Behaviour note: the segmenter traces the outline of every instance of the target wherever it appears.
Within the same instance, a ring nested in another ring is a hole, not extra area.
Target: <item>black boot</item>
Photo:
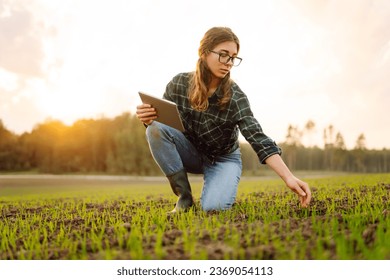
[[[188,180],[187,173],[184,169],[172,175],[168,176],[167,177],[173,191],[179,198],[174,209],[170,212],[173,213],[180,211],[185,211],[187,210],[194,204],[190,184]]]

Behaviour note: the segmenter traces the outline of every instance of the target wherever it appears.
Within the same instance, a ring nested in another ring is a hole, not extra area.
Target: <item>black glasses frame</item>
[[[224,52],[217,52],[212,50],[208,50],[211,52],[218,55],[219,56],[218,59],[220,63],[227,64],[230,62],[228,61],[232,61],[233,66],[237,67],[238,66],[241,64],[242,60],[242,58],[238,57],[233,57],[228,54]],[[226,62],[221,61],[221,55],[224,59],[225,58],[229,57]]]

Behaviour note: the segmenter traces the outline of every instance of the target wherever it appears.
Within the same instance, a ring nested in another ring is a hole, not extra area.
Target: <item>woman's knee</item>
[[[150,143],[160,142],[166,135],[164,128],[164,127],[165,126],[160,123],[155,121],[146,128],[146,138],[149,144]]]
[[[160,137],[160,129],[158,125],[156,125],[156,122],[153,122],[153,123],[147,126],[146,131],[146,135],[147,139],[156,138],[156,137]]]
[[[206,211],[217,210],[225,210],[231,208],[236,198],[239,183],[241,174],[241,168],[240,164],[224,164],[223,167],[220,163],[219,168],[214,168],[213,172],[209,171],[205,177],[205,184],[202,191],[201,202],[202,209]],[[223,172],[216,172],[219,171],[223,170]]]
[[[230,209],[234,203],[235,197],[234,195],[227,197],[229,196],[224,196],[220,194],[221,195],[214,195],[216,196],[208,195],[202,195],[201,200],[201,207],[203,211],[224,210]]]

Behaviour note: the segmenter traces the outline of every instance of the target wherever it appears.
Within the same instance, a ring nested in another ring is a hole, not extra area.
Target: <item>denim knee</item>
[[[155,122],[151,123],[153,124],[147,126],[146,131],[146,138],[149,143],[150,143],[151,140],[156,140],[160,138],[161,138],[161,129],[159,125]]]
[[[230,201],[223,201],[214,197],[215,198],[213,198],[209,196],[205,198],[202,197],[201,200],[201,207],[203,211],[223,210],[226,210],[231,208],[232,206],[232,202]]]
[[[201,203],[201,207],[203,211],[207,211],[206,212],[215,210],[217,211],[230,209],[233,206],[231,205],[226,205],[224,206],[218,203],[214,203],[212,202],[210,203]]]

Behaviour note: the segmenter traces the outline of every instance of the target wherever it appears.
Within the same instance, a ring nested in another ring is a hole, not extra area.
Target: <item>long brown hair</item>
[[[199,111],[205,111],[208,107],[208,88],[211,81],[212,75],[206,63],[206,57],[213,48],[219,44],[224,42],[231,41],[235,42],[237,45],[237,53],[239,50],[240,46],[238,37],[234,34],[230,28],[224,27],[213,27],[206,32],[200,43],[198,51],[199,58],[197,62],[195,72],[190,81],[189,91],[188,94],[191,107]],[[231,98],[231,86],[232,82],[230,78],[230,72],[221,80],[221,88],[223,96],[219,101],[220,109],[224,109]]]

